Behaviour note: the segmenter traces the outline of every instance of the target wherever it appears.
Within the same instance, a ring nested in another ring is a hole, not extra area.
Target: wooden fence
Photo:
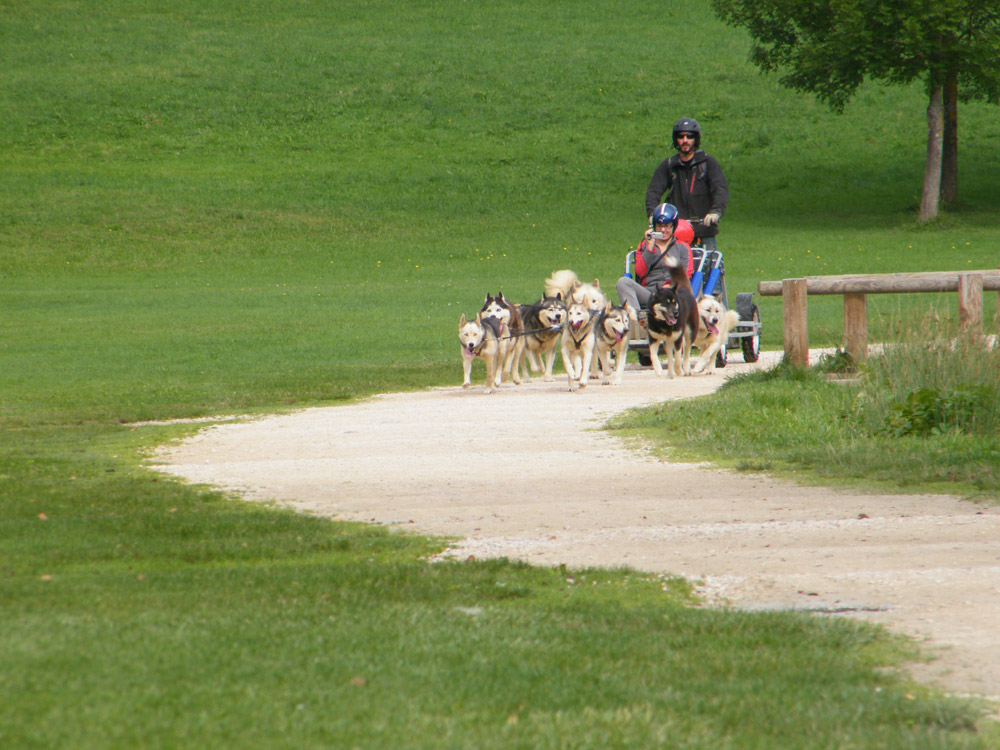
[[[819,276],[759,282],[758,291],[761,296],[781,296],[783,301],[784,347],[786,360],[805,367],[808,359],[807,296],[838,294],[844,296],[844,337],[846,354],[859,363],[867,358],[867,294],[938,292],[957,291],[959,302],[960,318],[965,329],[977,335],[982,333],[983,290],[1000,292],[1000,269],[971,271]]]

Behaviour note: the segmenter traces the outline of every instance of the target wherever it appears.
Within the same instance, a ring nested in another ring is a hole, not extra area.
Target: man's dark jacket
[[[645,198],[647,217],[651,216],[656,206],[665,201],[675,206],[681,219],[702,219],[707,213],[715,213],[722,217],[728,204],[729,192],[727,180],[717,160],[698,149],[690,161],[685,163],[680,158],[680,154],[676,154],[663,161],[656,169],[649,184]],[[695,223],[694,227],[695,237],[710,237],[718,234],[718,224],[708,227]]]

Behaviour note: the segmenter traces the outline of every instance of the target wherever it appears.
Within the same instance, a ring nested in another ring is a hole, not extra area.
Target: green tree
[[[947,203],[957,199],[958,102],[978,99],[1000,104],[1000,4],[995,0],[750,0],[711,0],[716,13],[727,24],[747,29],[753,39],[750,60],[764,72],[780,74],[781,85],[814,94],[840,113],[863,81],[869,79],[901,84],[923,79],[928,89],[928,139],[920,217],[921,222],[935,218],[941,198]]]

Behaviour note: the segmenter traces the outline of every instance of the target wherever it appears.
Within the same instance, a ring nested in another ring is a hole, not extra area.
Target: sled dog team
[[[571,391],[585,387],[600,367],[603,384],[620,385],[625,366],[630,323],[638,321],[637,311],[626,305],[613,305],[600,290],[599,280],[583,284],[571,270],[559,270],[545,281],[544,296],[537,303],[521,305],[510,303],[501,293],[495,296],[487,294],[483,307],[471,321],[463,314],[458,325],[464,374],[463,387],[469,388],[473,359],[482,358],[486,366],[486,393],[491,393],[509,377],[516,385],[529,378],[529,372],[544,372],[543,380],[551,381],[558,343]],[[737,312],[725,308],[715,297],[705,296],[695,300],[686,272],[671,258],[667,259],[673,285],[657,290],[643,312],[650,343],[649,353],[656,375],[664,374],[658,351],[663,346],[666,352],[668,376],[715,372],[716,354],[738,320]],[[692,346],[702,352],[695,365],[690,364]]]

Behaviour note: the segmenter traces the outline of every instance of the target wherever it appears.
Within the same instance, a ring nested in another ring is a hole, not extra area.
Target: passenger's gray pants
[[[643,286],[630,277],[624,276],[617,281],[616,290],[620,304],[626,304],[632,307],[637,313],[645,308],[645,304],[653,296],[653,291]]]

